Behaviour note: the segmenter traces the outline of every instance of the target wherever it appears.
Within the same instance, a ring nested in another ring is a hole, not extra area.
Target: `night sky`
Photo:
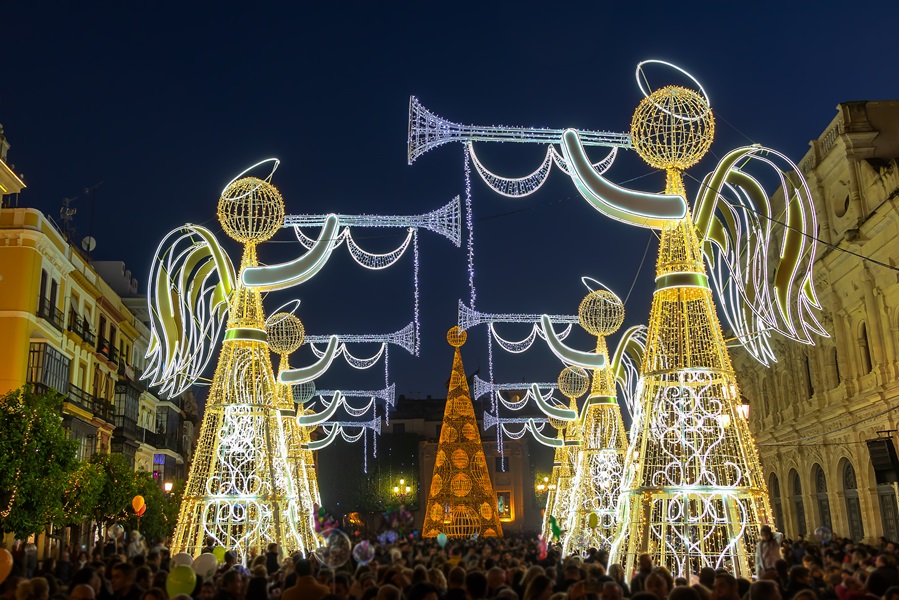
[[[217,194],[228,180],[263,157],[276,156],[283,161],[272,182],[283,192],[288,213],[353,213],[414,214],[432,211],[464,191],[462,145],[446,145],[406,165],[407,102],[412,94],[441,116],[463,123],[564,127],[624,131],[641,96],[634,79],[635,64],[650,57],[673,61],[693,73],[708,90],[718,122],[714,154],[754,141],[779,149],[798,161],[835,115],[840,101],[899,98],[895,45],[899,3],[792,2],[689,5],[683,3],[537,2],[450,4],[420,2],[401,9],[385,2],[256,4],[220,2],[200,8],[189,2],[58,3],[16,2],[3,8],[0,121],[12,146],[8,158],[29,185],[18,201],[57,218],[63,197],[75,197],[77,239],[90,234],[99,241],[93,258],[124,261],[144,286],[151,256],[160,237],[184,222],[205,223],[220,232],[214,219]],[[627,303],[628,325],[647,320],[656,247],[649,232],[612,221],[591,209],[557,169],[540,193],[518,200],[501,197],[473,178],[477,305],[482,311],[574,313],[585,292],[580,276],[598,277],[624,298],[636,281]],[[402,328],[412,317],[412,252],[386,273],[358,268],[342,247],[313,282],[265,302],[270,311],[292,296],[303,299],[298,314],[310,333],[385,333]],[[422,353],[417,359],[391,349],[391,378],[405,395],[444,394],[452,359],[443,335],[456,319],[456,301],[469,298],[466,251],[433,234],[420,234]],[[555,380],[562,365],[540,345],[523,356],[496,356],[497,381]],[[532,172],[543,157],[546,147],[481,143],[478,154],[493,170],[512,177]],[[614,181],[653,192],[665,184],[633,152],[622,152],[608,176]],[[319,387],[383,387],[383,367],[357,375],[344,366],[334,368],[319,383]],[[486,334],[476,329],[462,352],[468,371],[487,371]],[[259,252],[263,261],[288,260],[302,251],[286,230]],[[403,234],[369,230],[356,233],[361,246],[381,253],[397,245]],[[650,83],[681,83],[675,76],[657,70]],[[699,178],[716,163],[712,155],[691,172]],[[509,339],[526,335],[525,327],[501,327]],[[592,344],[582,331],[568,340],[583,349]],[[96,185],[93,208],[83,189]],[[305,353],[293,359],[296,366],[313,359]],[[649,241],[646,263],[636,274]],[[228,243],[236,261],[238,246]]]

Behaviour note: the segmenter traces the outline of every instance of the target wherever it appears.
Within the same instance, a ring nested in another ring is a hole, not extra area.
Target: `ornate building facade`
[[[734,352],[741,389],[750,407],[750,426],[756,437],[777,527],[789,537],[812,534],[820,525],[857,540],[899,539],[899,514],[894,483],[878,485],[866,441],[878,437],[878,431],[899,429],[899,323],[899,156],[899,100],[840,103],[836,116],[799,164],[809,183],[814,198],[822,243],[816,261],[819,297],[824,308],[824,325],[832,338],[818,339],[816,347],[776,342],[777,363],[767,370],[742,352]]]

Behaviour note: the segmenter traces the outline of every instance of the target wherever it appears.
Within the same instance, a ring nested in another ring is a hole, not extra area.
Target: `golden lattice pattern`
[[[632,142],[637,153],[651,166],[665,170],[684,170],[697,163],[708,152],[714,137],[714,118],[707,102],[699,93],[679,86],[667,86],[655,91],[641,101],[632,118],[631,129]]]
[[[464,344],[466,335],[455,327],[448,332],[447,340],[455,349],[450,384],[428,497],[422,537],[435,537],[442,533],[453,538],[468,538],[474,535],[487,537],[502,536],[502,530],[497,511],[497,501],[489,475],[459,348]]]
[[[259,243],[271,238],[283,224],[285,209],[281,194],[271,183],[254,177],[246,177],[232,182],[223,192],[218,204],[218,217],[223,229],[230,237],[243,244]]]
[[[618,330],[624,321],[624,305],[616,295],[606,290],[596,290],[590,292],[582,301],[579,306],[578,313],[579,323],[586,331],[595,336],[606,336]]]

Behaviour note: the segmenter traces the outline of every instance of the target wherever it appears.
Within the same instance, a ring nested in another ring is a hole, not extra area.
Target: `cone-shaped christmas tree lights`
[[[451,377],[431,485],[426,503],[423,537],[435,537],[442,533],[451,538],[490,537],[503,536],[497,508],[497,500],[490,478],[461,356],[460,349],[468,335],[454,326],[447,334],[448,343],[455,348]]]

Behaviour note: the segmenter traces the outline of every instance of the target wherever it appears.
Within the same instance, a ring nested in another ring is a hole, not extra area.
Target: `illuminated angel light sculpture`
[[[433,538],[442,533],[451,538],[494,537],[503,535],[497,508],[497,498],[491,482],[459,348],[466,342],[467,333],[454,326],[447,334],[447,341],[454,349],[454,358],[441,431],[422,529],[422,537]]]
[[[816,217],[809,189],[797,167],[781,153],[758,146],[742,147],[727,153],[703,180],[691,212],[683,182],[683,172],[702,158],[713,142],[714,120],[708,96],[695,79],[697,90],[672,85],[650,92],[642,88],[642,62],[637,69],[638,82],[645,97],[633,115],[629,143],[648,164],[667,173],[665,193],[653,194],[626,189],[607,180],[583,152],[592,137],[569,129],[553,140],[549,134],[539,142],[560,141],[566,168],[581,195],[601,213],[627,224],[656,229],[660,238],[654,293],[638,397],[622,487],[620,532],[613,545],[611,560],[623,563],[629,575],[643,551],[678,575],[694,573],[704,566],[728,569],[738,576],[750,576],[759,526],[771,521],[766,488],[753,438],[737,407],[740,403],[736,379],[713,299],[713,289],[736,339],[763,365],[775,359],[769,343],[774,331],[799,343],[812,344],[814,334],[827,335],[816,316],[821,307],[815,292],[812,270],[815,254]],[[776,206],[751,168],[758,165],[779,181],[782,206]],[[420,134],[419,117],[410,117],[410,142]],[[774,226],[782,210],[785,227],[777,234]]]
[[[240,561],[254,552],[261,555],[272,541],[289,551],[310,552],[308,532],[311,487],[301,493],[288,449],[293,403],[273,374],[261,291],[287,288],[309,280],[323,267],[331,253],[338,219],[329,217],[317,242],[306,254],[287,264],[259,267],[256,246],[272,237],[284,222],[284,202],[271,182],[242,174],[223,189],[218,205],[218,217],[224,232],[244,246],[239,275],[210,231],[188,224],[165,237],[152,264],[149,297],[151,336],[146,377],[172,395],[193,384],[209,361],[221,331],[222,321],[227,318],[219,361],[214,374],[173,541],[172,550],[197,555],[210,542],[235,552]],[[338,349],[337,338],[330,339],[325,356],[306,368],[281,370],[281,385],[313,380],[327,370]],[[292,349],[300,332],[296,329],[277,342],[278,349]],[[315,476],[307,469],[306,478]]]
[[[621,389],[624,402],[633,415],[633,398],[645,344],[646,327],[635,326],[625,330],[614,354],[610,356],[606,338],[620,328],[624,320],[624,305],[612,291],[601,289],[590,292],[579,305],[579,322],[584,329],[597,338],[595,354],[603,357],[605,366],[591,369],[590,392],[579,416],[581,445],[577,449],[568,512],[564,516],[562,547],[565,554],[585,551],[590,548],[609,550],[618,525],[617,512],[627,446],[627,438],[616,389]],[[563,361],[571,364],[571,351],[562,347],[551,331],[547,331],[547,338],[552,340],[551,347]],[[568,368],[581,368],[576,363]]]
[[[284,428],[287,453],[287,464],[297,490],[297,517],[296,521],[297,533],[306,548],[313,548],[316,542],[314,506],[321,505],[321,501],[313,453],[307,448],[311,440],[309,427],[300,423],[290,409],[294,404],[295,396],[293,386],[277,383],[277,389],[283,398],[281,402]],[[270,349],[279,356],[278,374],[290,370],[289,356],[303,345],[305,334],[305,329],[300,319],[290,312],[278,312],[268,317],[265,328]],[[299,404],[296,410],[296,417],[303,416],[303,404]]]
[[[567,411],[550,408],[547,412],[550,424],[558,430],[558,442],[556,446],[546,507],[544,514],[542,533],[547,540],[553,539],[550,517],[554,518],[558,527],[564,531],[568,529],[568,517],[575,476],[577,452],[577,448],[581,443],[582,428],[576,417],[578,413],[577,399],[589,389],[589,376],[582,367],[564,367],[558,378],[558,390],[569,399],[569,407]]]

